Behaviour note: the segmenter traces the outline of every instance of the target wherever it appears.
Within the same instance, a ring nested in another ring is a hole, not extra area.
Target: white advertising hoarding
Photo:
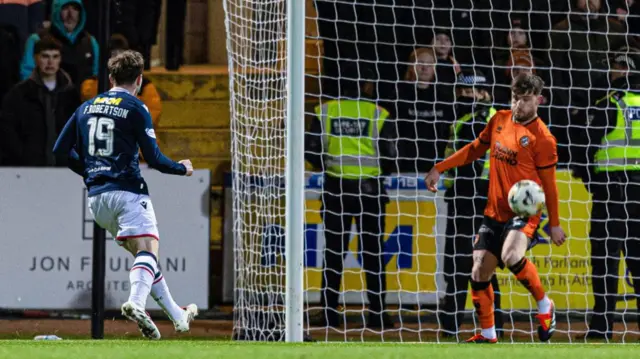
[[[0,307],[16,309],[87,309],[91,307],[92,249],[93,221],[87,206],[86,191],[81,178],[67,169],[3,168],[0,172]],[[201,308],[207,308],[209,287],[210,195],[210,172],[206,170],[195,171],[192,177],[165,175],[153,170],[144,169],[142,173],[150,188],[150,195],[159,225],[160,239],[159,264],[174,298],[179,305],[195,303]],[[129,270],[133,263],[133,256],[115,243],[107,231],[105,308],[116,309],[127,300],[129,292]],[[150,296],[147,309],[160,309]]]

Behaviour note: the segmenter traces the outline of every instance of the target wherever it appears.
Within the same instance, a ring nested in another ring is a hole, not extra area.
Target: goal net
[[[639,336],[636,292],[640,293],[639,184],[637,160],[640,130],[633,120],[640,118],[640,89],[625,98],[627,86],[638,89],[638,1],[564,1],[370,0],[306,0],[305,87],[305,144],[305,231],[294,238],[285,238],[285,183],[287,84],[287,17],[285,0],[225,0],[231,99],[233,206],[233,232],[234,264],[234,336],[243,340],[284,340],[285,310],[285,242],[304,241],[304,331],[316,340],[358,340],[445,341],[465,339],[481,329],[471,302],[469,279],[472,266],[472,244],[481,224],[486,195],[482,161],[444,175],[435,195],[427,190],[423,178],[432,165],[473,139],[495,111],[510,108],[512,78],[523,72],[534,72],[545,81],[538,113],[558,141],[557,184],[560,196],[560,221],[569,241],[558,248],[549,242],[550,225],[546,211],[537,232],[540,241],[525,254],[536,266],[547,293],[556,303],[558,327],[553,341],[572,342],[601,338],[628,341]],[[505,341],[537,341],[537,302],[508,270],[497,269],[494,281],[498,334]],[[339,181],[357,172],[363,180]],[[620,88],[619,97],[606,98]]]

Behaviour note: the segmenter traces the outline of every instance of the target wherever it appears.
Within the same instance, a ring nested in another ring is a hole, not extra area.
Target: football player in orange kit
[[[497,266],[507,267],[535,298],[538,306],[538,334],[541,341],[547,341],[555,331],[556,323],[554,303],[546,294],[534,264],[524,256],[530,243],[537,240],[537,231],[540,221],[540,214],[526,218],[518,217],[511,209],[508,202],[508,192],[513,185],[522,180],[531,180],[541,185],[544,191],[551,229],[551,241],[558,246],[565,242],[565,234],[560,226],[558,208],[558,192],[556,184],[557,146],[555,139],[537,113],[540,95],[545,82],[539,77],[530,73],[521,73],[511,82],[512,96],[511,110],[497,111],[478,138],[432,168],[425,178],[427,188],[435,193],[441,172],[468,164],[485,155],[490,149],[490,167],[488,201],[484,213],[484,220],[475,239],[473,257],[474,261],[471,278],[472,298],[482,331],[466,341],[472,343],[497,343],[494,321],[493,306],[494,295],[490,280]]]

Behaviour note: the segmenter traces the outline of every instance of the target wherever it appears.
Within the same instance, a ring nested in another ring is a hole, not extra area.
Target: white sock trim
[[[490,328],[481,330],[481,335],[486,338],[489,339],[496,339],[497,337],[495,325]]]
[[[545,296],[541,300],[537,302],[538,310],[539,314],[545,314],[550,312],[551,310],[551,301],[545,293]]]

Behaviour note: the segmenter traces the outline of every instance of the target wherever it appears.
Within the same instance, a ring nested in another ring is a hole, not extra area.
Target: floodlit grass
[[[480,359],[484,358],[499,359],[508,358],[529,359],[550,358],[554,359],[619,358],[637,358],[640,353],[640,345],[614,345],[610,344],[590,345],[501,344],[495,345],[433,344],[325,343],[294,344],[278,343],[246,343],[210,341],[186,341],[170,340],[155,342],[144,340],[104,340],[100,341],[80,340],[45,341],[6,340],[0,342],[0,358],[60,358],[69,359],[92,358],[122,359],[129,358],[150,358],[154,359],[171,358],[200,358],[263,359],[270,358],[339,359],[409,358]]]

